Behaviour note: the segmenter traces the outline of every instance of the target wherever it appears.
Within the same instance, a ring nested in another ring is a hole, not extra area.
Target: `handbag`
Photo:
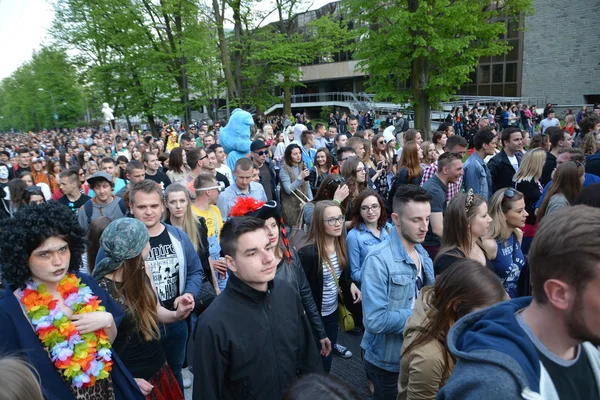
[[[211,303],[213,302],[216,297],[216,293],[211,281],[206,279],[201,282],[200,290],[198,294],[195,298],[195,303],[194,312],[198,315],[208,308]]]
[[[351,313],[345,305],[344,302],[341,289],[337,278],[334,271],[328,266],[327,266],[333,278],[335,283],[338,290],[339,301],[338,302],[338,324],[340,328],[345,332],[352,331],[355,327],[355,322],[353,314]]]
[[[307,230],[304,223],[303,214],[303,209],[307,202],[303,201],[295,192],[291,192],[300,200],[301,204],[300,214],[296,225],[290,228],[289,243],[292,248],[297,251],[309,243],[308,234]]]

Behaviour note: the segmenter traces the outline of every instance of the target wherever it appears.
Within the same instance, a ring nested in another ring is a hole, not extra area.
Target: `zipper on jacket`
[[[263,311],[265,315],[269,331],[269,335],[273,349],[276,362],[275,365],[275,376],[276,374],[278,393],[282,395],[282,388],[279,364],[279,358],[277,349],[274,337],[273,330],[269,315],[266,309],[271,309],[271,291],[269,288],[266,293],[265,303],[264,304]]]

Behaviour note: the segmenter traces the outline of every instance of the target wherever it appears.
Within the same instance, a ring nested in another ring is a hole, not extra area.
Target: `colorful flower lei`
[[[108,336],[103,329],[81,335],[72,322],[57,306],[58,301],[54,299],[51,293],[47,292],[45,285],[30,281],[26,285],[26,289],[18,291],[18,295],[40,340],[48,350],[56,368],[75,387],[91,387],[99,380],[108,378],[113,365],[111,347]],[[68,274],[59,282],[58,291],[64,300],[65,305],[73,310],[73,314],[82,314],[97,311],[105,311],[104,307],[100,305],[101,301],[94,295],[89,287],[73,274]]]

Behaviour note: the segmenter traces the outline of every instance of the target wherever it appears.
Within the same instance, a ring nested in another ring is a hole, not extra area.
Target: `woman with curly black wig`
[[[19,354],[39,372],[44,397],[55,399],[143,399],[144,397],[133,379],[111,347],[111,343],[116,336],[117,328],[123,317],[123,311],[91,277],[77,272],[84,249],[84,233],[70,210],[61,204],[51,203],[23,207],[17,211],[12,219],[3,221],[5,226],[9,223],[11,228],[0,230],[0,252],[3,280],[9,283],[4,299],[0,300],[0,345],[4,353],[13,352]]]

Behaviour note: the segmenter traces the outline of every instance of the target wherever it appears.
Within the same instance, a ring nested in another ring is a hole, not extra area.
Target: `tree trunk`
[[[420,130],[425,140],[430,140],[431,136],[431,106],[429,98],[425,91],[425,87],[429,80],[429,69],[428,60],[424,57],[419,57],[413,61],[412,68],[412,90],[413,96],[412,103],[414,110],[415,119],[414,124],[415,128]]]
[[[147,120],[151,130],[153,138],[154,137],[159,137],[159,134],[158,129],[155,122],[153,114],[148,114],[147,116]]]
[[[235,68],[233,72],[236,86],[242,92],[242,54],[241,50],[242,42],[241,44],[242,31],[241,8],[241,0],[235,0],[231,1],[231,5],[233,12],[234,28],[235,50],[233,55],[234,59],[234,66]]]
[[[218,0],[213,0],[212,3],[216,23],[219,42],[219,48],[223,71],[227,85],[228,95],[230,100],[235,99],[238,97],[239,92],[237,87],[230,67],[229,52],[223,26],[223,17],[220,11]]]
[[[284,76],[283,87],[284,96],[283,109],[283,114],[291,115],[291,99],[292,93],[291,95],[292,90],[290,86],[289,85],[289,78],[286,76]]]
[[[129,116],[127,115],[126,114],[126,119],[128,131],[129,132],[133,131],[133,124],[132,124]]]

